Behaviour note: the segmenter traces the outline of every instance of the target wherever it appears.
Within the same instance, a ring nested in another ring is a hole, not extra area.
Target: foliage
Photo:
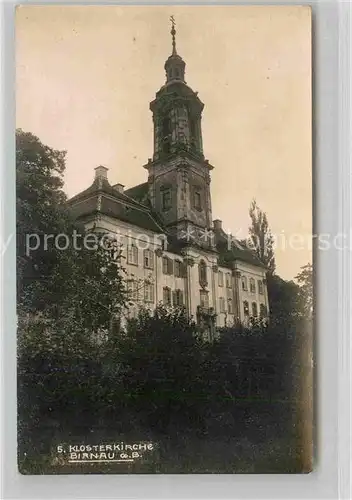
[[[224,329],[218,340],[208,344],[198,336],[195,324],[188,320],[183,310],[169,311],[158,307],[154,314],[142,310],[136,319],[129,321],[125,331],[99,342],[80,333],[73,324],[69,335],[65,319],[53,328],[40,321],[20,325],[19,364],[20,426],[25,430],[21,450],[27,453],[48,453],[57,442],[70,441],[77,436],[94,436],[98,429],[103,429],[120,438],[127,434],[164,443],[167,449],[169,443],[176,445],[186,439],[228,439],[228,435],[241,437],[250,431],[252,437],[262,439],[271,425],[274,433],[287,431],[287,422],[282,416],[282,403],[288,405],[291,394],[293,363],[292,355],[293,337],[275,326],[258,324],[248,329],[237,327]],[[31,445],[39,441],[43,444],[40,451]],[[263,429],[263,422],[267,423],[267,428]]]
[[[17,278],[18,302],[22,308],[37,308],[39,304],[35,302],[39,291],[42,286],[44,277],[51,272],[57,259],[57,253],[50,247],[46,253],[42,247],[32,254],[28,253],[28,247],[36,243],[37,237],[42,238],[44,234],[58,234],[64,231],[67,226],[68,217],[65,202],[66,198],[62,189],[65,164],[65,152],[56,150],[42,144],[39,139],[30,133],[26,133],[19,129],[16,133],[16,191],[17,229]]]
[[[17,214],[18,376],[19,437],[22,446],[38,428],[45,434],[44,426],[62,425],[69,420],[85,421],[88,425],[97,416],[88,409],[97,403],[90,400],[90,384],[96,388],[100,373],[99,354],[99,343],[107,332],[111,334],[118,330],[117,319],[125,305],[125,292],[120,248],[116,240],[105,238],[104,243],[97,237],[98,245],[84,245],[81,240],[88,235],[71,218],[66,205],[66,197],[62,189],[65,164],[65,152],[55,150],[42,144],[34,135],[17,130],[16,134],[17,156]],[[70,244],[61,251],[55,244],[55,237],[59,234],[66,236]],[[32,250],[29,252],[28,239],[31,234],[33,239]],[[42,440],[31,441],[34,450]],[[74,237],[79,244],[74,244]]]
[[[313,269],[312,264],[309,263],[301,267],[301,271],[295,278],[300,288],[300,295],[303,305],[304,311],[307,317],[311,318],[313,313]]]
[[[253,200],[250,207],[249,212],[251,222],[251,226],[249,227],[250,243],[259,259],[267,267],[269,275],[275,273],[274,239],[270,230],[266,213],[259,208],[255,200]]]
[[[112,316],[118,315],[125,301],[120,249],[116,240],[93,237],[99,244],[84,244],[89,235],[85,234],[84,229],[72,220],[66,204],[66,196],[62,190],[65,165],[65,152],[55,150],[42,144],[38,138],[21,130],[16,131],[17,150],[16,170],[17,174],[17,247],[18,311],[19,315],[32,314],[41,314],[49,320],[56,321],[63,315],[67,316],[83,330],[93,333],[111,326]],[[54,242],[57,235],[61,235],[68,243],[63,250]]]

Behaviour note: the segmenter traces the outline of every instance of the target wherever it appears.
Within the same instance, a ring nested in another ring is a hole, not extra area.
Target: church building
[[[107,174],[108,170],[105,166],[96,167],[92,185],[69,200],[69,205],[76,218],[83,222],[86,228],[118,236],[123,248],[123,266],[126,270],[126,287],[129,292],[130,304],[127,315],[135,315],[138,308],[143,307],[152,310],[160,303],[168,307],[184,306],[187,312],[205,331],[214,332],[216,328],[232,325],[237,322],[247,323],[250,318],[267,317],[268,305],[265,267],[251,251],[224,231],[220,219],[213,220],[211,198],[211,172],[214,168],[204,155],[201,122],[204,105],[198,96],[185,82],[185,62],[176,51],[175,28],[174,23],[171,30],[172,40],[172,52],[165,63],[166,80],[150,104],[154,129],[153,155],[144,166],[147,176],[146,182],[126,189],[122,184],[110,185]]]

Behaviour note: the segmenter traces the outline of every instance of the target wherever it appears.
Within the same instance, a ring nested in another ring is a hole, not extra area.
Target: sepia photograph
[[[21,474],[160,474],[309,473],[313,466],[313,349],[312,112],[311,9],[305,6],[90,6],[29,5],[16,7],[16,208],[17,230],[17,403],[18,468]],[[333,242],[319,237],[318,245],[327,249]]]

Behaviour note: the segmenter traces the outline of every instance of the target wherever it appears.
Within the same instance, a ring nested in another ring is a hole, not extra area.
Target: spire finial
[[[171,14],[170,19],[172,26],[171,30],[172,40],[172,47],[173,45],[172,55],[177,55],[176,46],[176,41],[175,37],[176,33],[175,26],[175,20],[173,14],[172,16]]]

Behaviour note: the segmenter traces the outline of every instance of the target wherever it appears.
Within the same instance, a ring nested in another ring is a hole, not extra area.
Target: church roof
[[[146,229],[158,233],[166,232],[160,222],[150,208],[124,193],[117,191],[117,189],[110,185],[107,179],[96,178],[90,187],[68,200],[68,203],[75,218],[81,219],[91,215],[103,214],[131,224],[143,229]]]
[[[148,189],[148,182],[145,182],[133,187],[128,189],[124,192],[127,196],[140,203],[144,205],[149,206]]]
[[[238,240],[230,236],[223,231],[223,229],[218,229],[220,230],[215,231],[215,241],[217,249],[219,253],[219,265],[226,267],[232,267],[232,263],[237,260],[260,267],[265,269],[265,266],[251,249],[250,249]]]

